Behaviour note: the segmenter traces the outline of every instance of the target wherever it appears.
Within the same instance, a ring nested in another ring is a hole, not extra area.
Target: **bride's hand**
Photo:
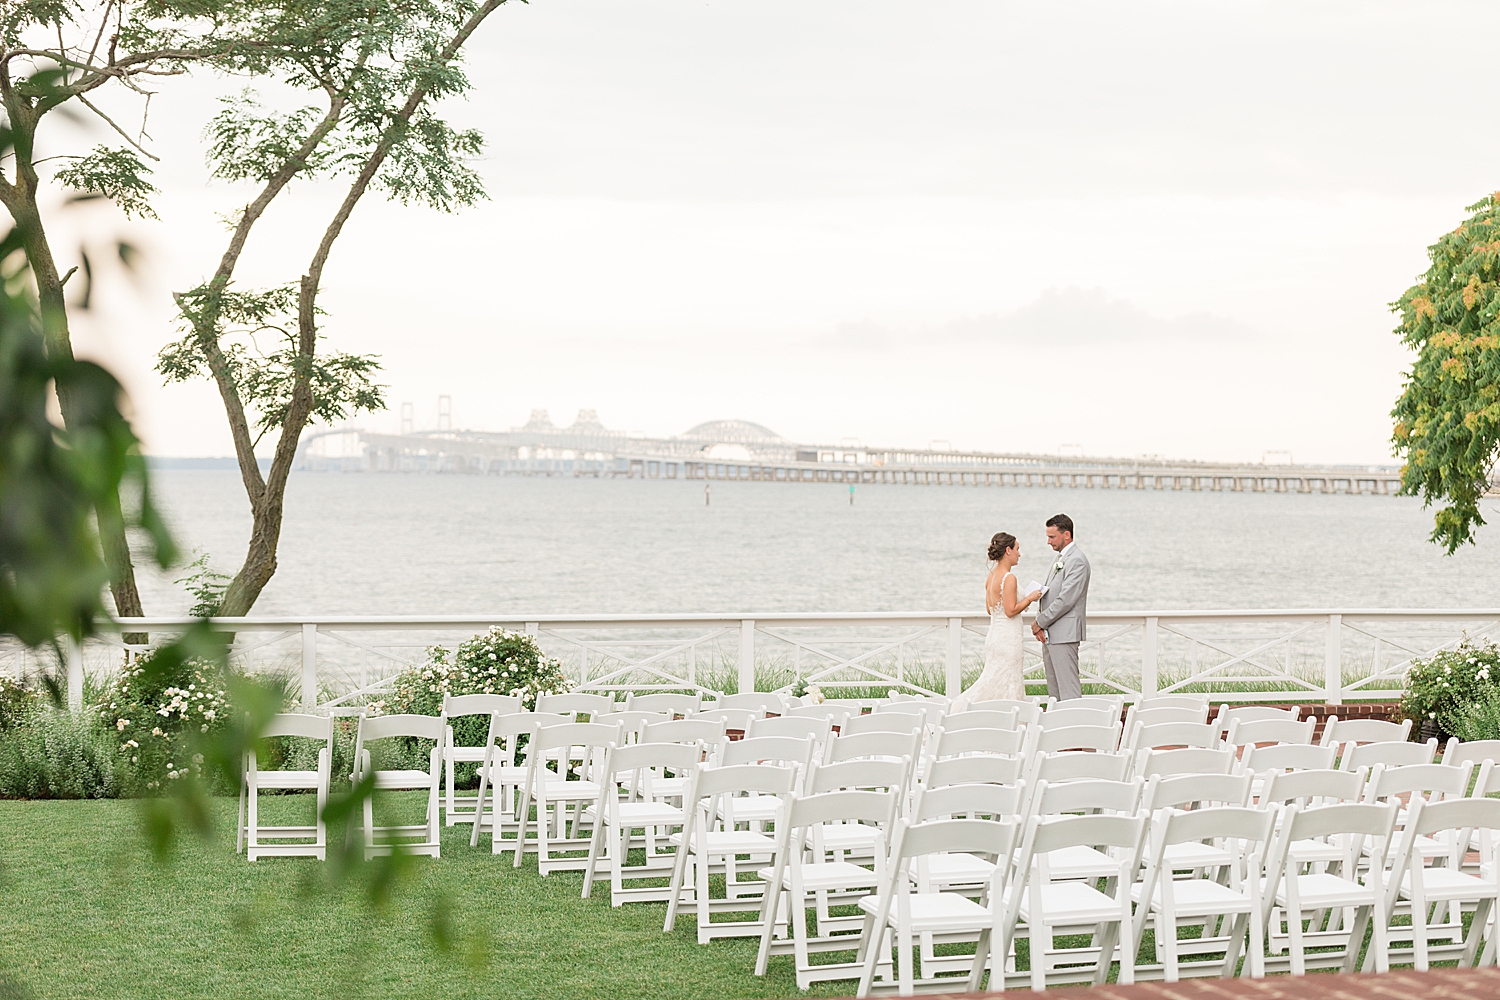
[[[1030,593],[1026,598],[1026,602],[1028,605],[1038,600],[1043,592],[1039,589]]]

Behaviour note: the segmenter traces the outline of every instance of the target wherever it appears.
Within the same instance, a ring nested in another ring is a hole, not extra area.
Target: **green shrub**
[[[533,636],[494,626],[459,645],[454,653],[437,646],[428,649],[428,662],[396,676],[388,697],[369,703],[370,714],[440,714],[444,695],[493,694],[519,696],[525,708],[534,709],[538,695],[563,692],[569,689],[558,659],[547,659]],[[427,769],[431,742],[416,740],[381,741],[402,746],[372,747],[372,756],[382,753],[389,767]],[[488,720],[480,715],[453,720],[455,744],[470,746],[482,745],[488,730]],[[462,764],[456,769],[455,779],[460,788],[477,784],[475,764]]]
[[[44,708],[31,713],[26,720],[12,727],[0,741],[0,798],[112,798],[124,795],[131,783],[130,768],[123,761],[113,733],[99,724],[94,714],[86,712],[71,713]]]
[[[42,704],[42,700],[36,690],[21,680],[0,672],[0,734],[29,719]]]
[[[1465,741],[1489,740],[1500,739],[1500,689],[1491,689],[1478,700],[1438,716],[1438,723],[1444,731]]]
[[[1500,691],[1500,647],[1484,638],[1477,642],[1465,637],[1455,649],[1440,651],[1426,660],[1414,660],[1408,672],[1402,702],[1403,712],[1419,726],[1425,721],[1434,721],[1446,729],[1445,719],[1456,718],[1461,711],[1486,701]]]
[[[119,754],[129,762],[141,793],[158,792],[168,783],[200,771],[201,761],[188,744],[190,737],[210,733],[228,724],[231,709],[218,665],[190,659],[164,671],[153,668],[153,652],[147,652],[123,667],[102,695],[97,710],[101,723],[115,732]]]

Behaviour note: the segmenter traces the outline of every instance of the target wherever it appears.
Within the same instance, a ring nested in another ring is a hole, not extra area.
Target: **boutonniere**
[[[1053,572],[1059,572],[1063,570],[1063,561],[1060,557],[1055,563],[1053,567]]]

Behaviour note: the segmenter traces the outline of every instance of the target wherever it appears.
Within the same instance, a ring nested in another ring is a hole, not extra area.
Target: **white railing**
[[[724,691],[784,688],[799,680],[829,688],[856,688],[872,698],[890,688],[954,694],[979,673],[988,618],[968,613],[797,614],[432,617],[341,617],[224,619],[217,624],[234,633],[233,657],[250,672],[283,674],[307,707],[340,707],[378,696],[397,674],[424,661],[428,646],[452,646],[493,625],[531,633],[578,689],[595,691],[693,689]],[[1202,691],[1224,701],[1288,700],[1297,701],[1395,700],[1410,662],[1457,643],[1464,635],[1500,634],[1500,610],[1245,611],[1094,612],[1080,655],[1085,685],[1135,698],[1181,691]],[[115,633],[66,652],[69,702],[81,706],[86,672],[103,677],[145,647],[126,647]],[[193,619],[175,618],[124,619],[119,627],[164,642]],[[58,666],[16,647],[0,647],[0,669],[23,674]],[[1043,682],[1039,645],[1027,638],[1027,678],[1038,693]]]

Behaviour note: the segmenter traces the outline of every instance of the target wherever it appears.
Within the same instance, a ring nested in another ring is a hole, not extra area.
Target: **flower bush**
[[[97,709],[100,722],[115,733],[120,756],[128,762],[142,792],[157,792],[171,782],[201,771],[202,758],[192,752],[190,736],[209,734],[228,724],[231,708],[218,666],[190,659],[165,672],[150,669],[152,653],[148,652],[126,665],[104,691]]]
[[[42,703],[37,691],[22,681],[0,671],[0,732],[4,732],[28,720]]]
[[[1418,727],[1425,722],[1432,722],[1445,732],[1455,732],[1449,723],[1457,719],[1459,713],[1488,700],[1500,690],[1500,647],[1486,638],[1477,641],[1465,637],[1456,648],[1439,652],[1426,660],[1414,660],[1408,672],[1402,702],[1403,711]]]
[[[0,738],[0,798],[114,798],[124,794],[131,781],[132,769],[120,756],[112,731],[104,728],[92,714],[63,712],[40,706]]]
[[[519,696],[525,709],[534,709],[537,696],[569,690],[559,660],[547,658],[533,636],[494,626],[459,645],[452,653],[440,646],[429,648],[427,662],[396,677],[388,696],[367,705],[370,714],[440,714],[444,695],[491,694]],[[452,720],[457,745],[481,745],[488,732],[488,720],[480,715]],[[415,745],[420,741],[410,740],[399,756],[415,762],[391,765],[426,769],[428,748]],[[474,782],[475,764],[461,765],[454,776],[461,787]]]

